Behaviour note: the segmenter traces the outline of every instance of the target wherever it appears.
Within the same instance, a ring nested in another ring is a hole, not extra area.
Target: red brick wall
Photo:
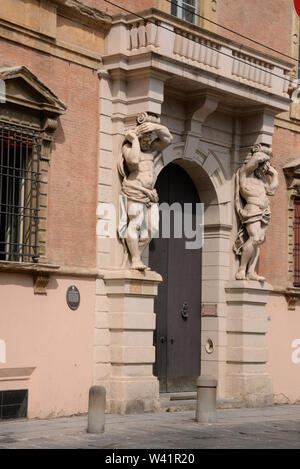
[[[14,66],[19,65],[25,65],[68,106],[67,113],[60,118],[59,126],[56,132],[51,156],[49,182],[47,253],[50,261],[54,263],[71,265],[92,266],[96,265],[95,245],[97,185],[98,109],[98,78],[96,72],[80,66],[2,39],[0,49],[6,53],[2,55],[2,63]]]
[[[259,271],[267,278],[268,282],[274,285],[279,285],[286,284],[288,268],[288,199],[286,183],[282,168],[286,163],[289,160],[299,157],[300,149],[300,133],[295,133],[286,129],[276,128],[272,144],[273,151],[272,164],[277,170],[279,174],[279,187],[275,195],[270,198],[272,214],[271,223],[267,232],[266,241],[262,247],[261,251]]]

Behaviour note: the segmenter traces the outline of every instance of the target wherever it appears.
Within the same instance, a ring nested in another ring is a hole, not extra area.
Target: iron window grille
[[[0,392],[0,420],[8,419],[25,418],[27,417],[28,397],[28,390],[5,390]]]
[[[40,133],[29,128],[9,124],[0,120],[0,260],[23,262],[38,262],[38,256],[39,200],[41,143]]]

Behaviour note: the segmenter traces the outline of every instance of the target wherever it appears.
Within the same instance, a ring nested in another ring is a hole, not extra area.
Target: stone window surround
[[[300,296],[300,287],[296,287],[293,282],[294,278],[294,202],[296,198],[300,197],[300,157],[289,162],[282,168],[286,179],[288,200],[288,280],[286,288],[284,290],[289,310],[295,310],[296,304]]]
[[[48,174],[52,140],[58,124],[58,117],[66,111],[66,105],[61,101],[34,75],[24,66],[17,67],[8,67],[0,69],[0,79],[5,82],[6,93],[5,96],[6,101],[0,105],[0,119],[19,128],[25,127],[39,132],[42,144],[40,162],[40,222],[38,235],[39,255],[39,263],[0,261],[0,271],[9,272],[30,272],[33,276],[35,293],[41,293],[45,295],[50,273],[59,269],[59,266],[51,265],[47,262],[46,251],[47,211],[48,197]],[[28,87],[31,91],[28,95]]]

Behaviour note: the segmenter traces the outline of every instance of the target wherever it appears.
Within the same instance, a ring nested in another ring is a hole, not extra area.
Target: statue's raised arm
[[[130,254],[131,262],[131,268],[143,271],[149,268],[142,263],[141,256],[144,250],[158,230],[159,223],[158,196],[154,187],[159,167],[163,166],[162,151],[172,142],[172,137],[167,127],[160,124],[160,118],[156,115],[146,112],[138,115],[136,128],[127,132],[122,147],[121,157],[118,166],[120,175],[122,180],[121,193],[123,197],[121,205],[122,209],[121,218],[125,222],[119,229],[119,234],[122,239],[126,255],[122,266],[126,266],[128,254]]]

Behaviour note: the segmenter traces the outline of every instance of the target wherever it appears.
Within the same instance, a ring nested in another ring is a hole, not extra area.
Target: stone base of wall
[[[147,412],[156,412],[160,410],[159,393],[159,384],[157,378],[153,377],[148,377],[146,378],[129,378],[125,379],[119,378],[111,381],[111,391],[110,412],[124,415],[125,414],[135,414]]]

